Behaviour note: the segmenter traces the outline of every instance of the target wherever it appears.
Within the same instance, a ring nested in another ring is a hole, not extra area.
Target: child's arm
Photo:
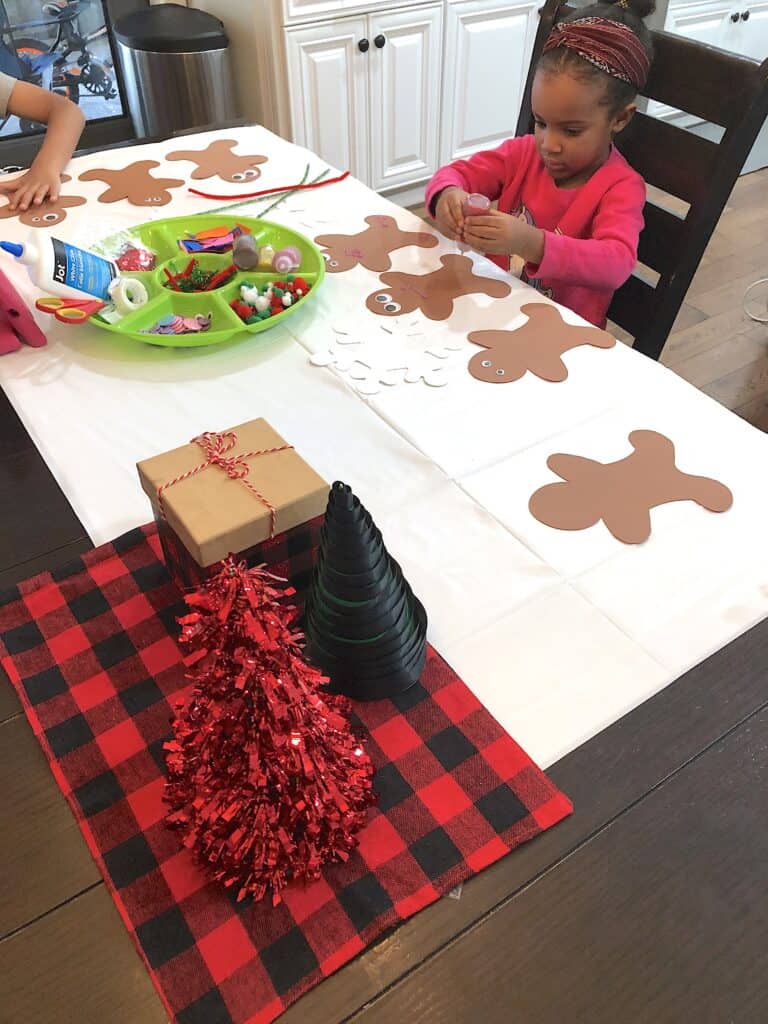
[[[534,259],[527,269],[528,277],[588,288],[616,290],[627,281],[636,265],[639,235],[643,227],[643,211],[646,195],[644,182],[638,177],[609,190],[606,194],[594,218],[591,237],[587,239],[575,239],[550,232],[544,232],[543,254],[537,265]]]
[[[623,182],[605,194],[593,221],[591,238],[577,239],[532,227],[508,215],[493,211],[486,215],[471,218],[464,233],[465,241],[474,248],[487,253],[500,253],[519,256],[526,260],[528,277],[558,284],[616,290],[628,279],[637,261],[637,243],[643,224],[642,211],[645,200],[645,186],[640,178]]]
[[[37,122],[47,124],[47,130],[42,145],[29,170],[21,177],[9,182],[0,182],[0,194],[10,194],[10,208],[25,210],[32,204],[39,205],[46,197],[55,200],[59,197],[61,173],[71,158],[80,137],[85,120],[81,109],[64,97],[20,80],[15,85],[9,97],[7,108],[8,113]]]

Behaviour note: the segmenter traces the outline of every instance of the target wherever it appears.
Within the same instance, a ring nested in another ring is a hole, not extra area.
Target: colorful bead
[[[268,271],[272,269],[272,261],[275,255],[275,251],[273,247],[267,244],[268,245],[261,246],[258,251],[258,269],[261,270]]]
[[[301,254],[297,247],[293,246],[287,246],[275,253],[272,260],[272,266],[277,272],[282,273],[296,269],[300,266],[301,260]]]

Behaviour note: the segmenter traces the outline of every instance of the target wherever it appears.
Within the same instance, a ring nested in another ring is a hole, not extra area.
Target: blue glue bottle
[[[116,264],[107,259],[50,236],[43,236],[33,242],[28,241],[23,244],[0,240],[0,248],[14,257],[25,266],[32,281],[39,289],[47,294],[67,298],[96,298],[106,302],[110,301],[108,290],[110,283],[120,274]]]

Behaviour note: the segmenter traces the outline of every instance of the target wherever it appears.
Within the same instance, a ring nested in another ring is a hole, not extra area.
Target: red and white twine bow
[[[163,492],[178,483],[190,478],[211,466],[216,466],[225,471],[230,479],[240,480],[270,512],[270,540],[275,534],[277,509],[247,478],[251,469],[246,459],[293,449],[293,446],[287,444],[277,447],[228,455],[237,443],[237,437],[235,431],[215,432],[210,431],[193,438],[191,442],[201,447],[205,455],[205,461],[161,485],[157,491],[159,508],[163,517],[167,519],[163,496]]]

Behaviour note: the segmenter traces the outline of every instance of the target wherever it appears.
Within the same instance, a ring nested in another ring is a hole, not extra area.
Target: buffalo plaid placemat
[[[267,1024],[304,993],[357,954],[382,933],[571,812],[571,806],[432,649],[421,683],[397,700],[358,705],[356,711],[376,770],[375,787],[381,798],[349,863],[329,866],[321,882],[289,892],[276,908],[267,901],[236,904],[218,885],[208,883],[163,821],[164,743],[174,705],[185,691],[175,618],[184,608],[159,556],[155,525],[135,530],[59,571],[43,574],[3,594],[0,612],[0,654],[63,792],[170,1015],[181,1024]]]

